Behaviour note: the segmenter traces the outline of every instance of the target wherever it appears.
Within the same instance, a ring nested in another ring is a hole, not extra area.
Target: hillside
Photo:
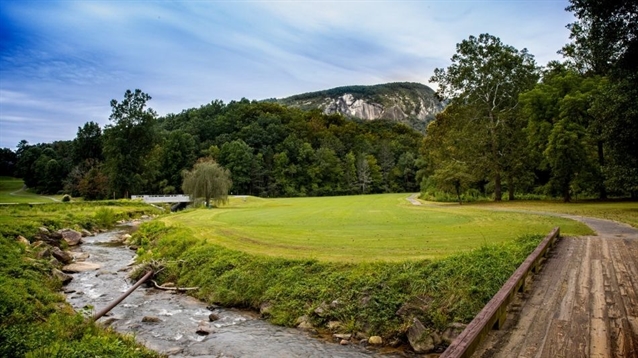
[[[346,116],[369,120],[382,119],[389,119],[405,123],[418,130],[423,132],[427,124],[443,109],[444,105],[436,98],[434,90],[427,86],[419,83],[398,82],[368,86],[347,86],[296,95],[274,101],[281,104],[306,110],[319,108],[326,114],[340,113]]]

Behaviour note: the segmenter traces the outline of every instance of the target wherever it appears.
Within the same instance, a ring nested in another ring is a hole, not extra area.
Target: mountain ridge
[[[424,84],[412,82],[392,82],[383,84],[371,85],[360,85],[344,86],[318,91],[299,94],[284,98],[269,100],[287,106],[299,108],[303,110],[319,109],[326,114],[339,113],[348,117],[369,120],[387,119],[404,123],[417,130],[423,132],[428,123],[434,119],[435,115],[443,110],[444,105],[436,96],[434,90]]]

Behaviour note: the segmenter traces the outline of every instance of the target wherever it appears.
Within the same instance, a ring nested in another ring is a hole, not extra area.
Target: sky
[[[80,126],[91,120],[103,127],[109,123],[111,99],[121,100],[126,90],[140,89],[153,97],[148,105],[161,115],[201,106],[218,99],[227,103],[232,100],[279,98],[346,85],[368,85],[403,81],[424,83],[436,89],[436,84],[428,82],[435,69],[448,66],[457,44],[471,35],[489,33],[518,49],[527,48],[540,66],[562,58],[556,52],[569,41],[569,33],[565,26],[575,18],[564,10],[568,0],[434,1],[423,0],[401,1],[301,1],[209,1],[201,0],[179,1],[53,1],[1,0],[0,5],[0,147],[14,149],[22,138],[32,144],[74,139]]]

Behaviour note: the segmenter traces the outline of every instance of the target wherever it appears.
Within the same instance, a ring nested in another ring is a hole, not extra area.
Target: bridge
[[[192,202],[190,196],[186,195],[132,195],[130,199],[137,200],[142,200],[147,203],[185,203]]]

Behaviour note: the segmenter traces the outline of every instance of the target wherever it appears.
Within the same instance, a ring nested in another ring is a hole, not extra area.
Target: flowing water
[[[261,319],[257,313],[216,307],[209,310],[206,304],[189,296],[142,286],[136,290],[106,316],[97,321],[109,325],[119,332],[133,334],[137,340],[146,346],[161,353],[176,357],[385,357],[391,356],[369,347],[358,345],[344,346],[316,338],[298,329],[275,326]],[[73,274],[73,280],[65,288],[67,299],[76,310],[100,310],[128,289],[132,284],[127,278],[135,253],[124,246],[111,244],[119,232],[110,232],[84,238],[84,243],[74,249],[76,255],[90,255],[85,261],[100,264],[101,269]],[[200,335],[195,332],[202,323],[212,330],[209,335]],[[220,319],[209,323],[210,313],[215,313]],[[145,322],[144,317],[149,317],[158,322]]]

